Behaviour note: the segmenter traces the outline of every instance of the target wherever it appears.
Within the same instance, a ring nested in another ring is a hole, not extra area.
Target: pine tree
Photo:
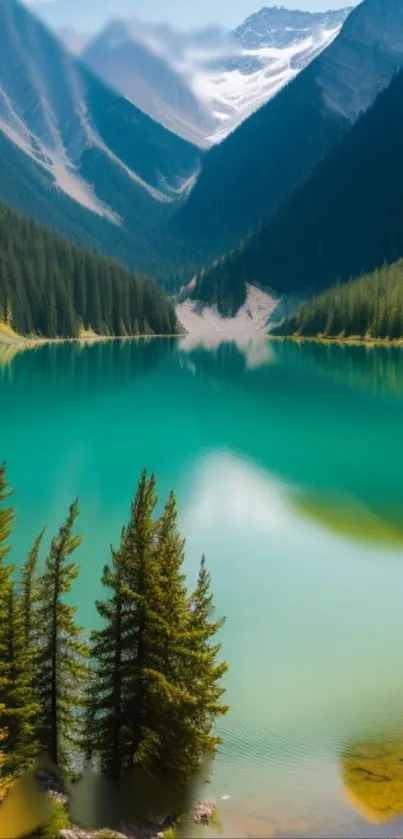
[[[8,629],[9,595],[12,584],[12,577],[13,569],[4,562],[9,552],[9,546],[8,541],[11,534],[14,520],[14,514],[12,508],[3,506],[12,493],[7,483],[6,476],[6,466],[4,463],[0,468],[0,729],[2,741],[6,739],[8,722],[7,713],[7,702],[10,685],[10,676],[8,658]],[[6,759],[2,754],[1,759],[3,770],[9,777],[6,764]]]
[[[91,653],[94,665],[88,696],[86,740],[87,738],[86,757],[91,760],[95,752],[99,760],[102,771],[110,777],[116,779],[121,776],[122,766],[124,721],[122,712],[124,652],[123,645],[125,604],[127,600],[123,593],[120,554],[112,549],[112,568],[105,566],[102,579],[102,584],[112,592],[109,601],[96,601],[96,608],[103,621],[103,628],[92,633]],[[122,545],[125,540],[125,531],[122,531]]]
[[[206,565],[206,560],[203,555],[201,563],[196,588],[191,598],[190,604],[191,616],[191,626],[194,634],[192,642],[193,649],[196,654],[192,676],[192,688],[195,695],[198,699],[195,721],[198,733],[199,749],[199,755],[204,757],[213,756],[221,742],[220,738],[213,735],[213,727],[217,718],[226,714],[229,707],[220,703],[225,690],[220,684],[228,669],[227,662],[217,663],[217,657],[220,652],[221,644],[213,640],[225,622],[224,618],[213,619],[214,607],[214,601],[211,589],[211,576]]]
[[[39,553],[45,531],[44,529],[36,539],[28,555],[21,572],[20,596],[21,602],[21,609],[23,614],[24,626],[25,643],[27,647],[32,648],[35,643],[35,630],[37,630],[36,612],[37,608],[38,593],[37,572]]]
[[[148,681],[146,671],[154,616],[153,609],[153,595],[155,591],[155,577],[157,570],[155,562],[155,524],[153,516],[157,503],[154,474],[148,479],[145,469],[141,476],[136,494],[132,504],[131,519],[124,534],[124,538],[119,557],[123,590],[127,603],[127,616],[125,630],[125,647],[132,651],[125,665],[127,672],[127,682],[122,704],[125,732],[125,745],[123,757],[124,768],[137,764],[141,746],[143,755],[151,746],[147,718]]]
[[[193,724],[194,710],[197,706],[197,698],[193,693],[192,675],[194,663],[193,638],[188,598],[183,567],[185,543],[179,532],[175,495],[171,492],[161,517],[156,525],[154,586],[152,635],[149,642],[147,673],[149,685],[147,708],[147,718],[150,742],[154,744],[154,750],[147,753],[143,742],[137,760],[153,775],[165,778],[173,787],[183,787],[192,779],[199,764],[197,732]]]
[[[8,610],[6,634],[7,638],[7,648],[5,652],[4,659],[7,665],[8,684],[5,694],[5,716],[7,723],[7,735],[5,743],[7,754],[7,768],[10,775],[15,776],[28,768],[37,755],[39,746],[36,736],[36,724],[40,709],[36,697],[34,680],[36,656],[34,651],[26,645],[25,632],[25,617],[21,607],[21,600],[16,593],[15,587],[10,580],[8,595]]]
[[[39,615],[42,628],[41,651],[38,676],[38,696],[40,705],[39,726],[40,746],[48,752],[50,759],[62,769],[70,769],[70,752],[80,744],[81,730],[81,718],[79,710],[83,702],[83,692],[88,670],[86,662],[88,652],[81,633],[75,622],[76,607],[66,604],[64,596],[71,591],[72,582],[79,576],[79,566],[68,561],[81,543],[81,537],[73,533],[79,511],[77,501],[70,507],[67,519],[60,529],[58,536],[53,539],[43,575],[40,581],[40,598]]]
[[[104,568],[103,583],[111,592],[109,599],[96,604],[104,627],[93,635],[94,685],[90,698],[90,720],[89,735],[103,771],[114,778],[135,765],[152,777],[170,782],[172,788],[184,788],[201,767],[205,757],[214,753],[220,740],[210,733],[216,716],[227,711],[219,702],[223,692],[218,683],[228,667],[215,661],[220,645],[210,646],[212,638],[222,625],[222,621],[211,622],[212,599],[209,576],[203,561],[196,592],[190,600],[183,571],[184,543],[179,531],[175,495],[171,493],[162,515],[156,522],[153,517],[157,501],[154,476],[150,478],[143,472],[132,506],[130,523],[123,531],[119,549],[112,552],[112,567]]]
[[[3,744],[6,738],[6,734],[4,731],[0,731],[0,803],[7,793],[10,785],[11,781],[9,777],[6,772],[6,763],[7,759]]]

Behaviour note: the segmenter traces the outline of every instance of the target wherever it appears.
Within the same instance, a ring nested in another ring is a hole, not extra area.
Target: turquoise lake
[[[399,350],[351,348],[268,341],[243,345],[227,343],[210,350],[184,339],[51,345],[15,353],[12,348],[0,349],[0,461],[6,460],[17,516],[12,559],[19,566],[39,530],[47,524],[47,545],[75,496],[80,499],[82,544],[77,557],[82,569],[73,594],[83,627],[92,627],[95,619],[94,600],[101,595],[100,575],[129,513],[131,499],[142,467],[155,472],[161,504],[172,487],[176,491],[182,531],[187,541],[186,566],[190,586],[194,583],[201,554],[205,553],[212,573],[217,613],[228,618],[222,632],[223,656],[231,663],[226,683],[230,712],[221,727],[224,742],[207,795],[216,799],[225,837],[397,837],[403,835],[403,697],[403,353]]]

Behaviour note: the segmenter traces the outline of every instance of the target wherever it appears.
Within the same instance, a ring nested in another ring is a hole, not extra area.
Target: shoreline
[[[403,347],[403,337],[398,339],[363,338],[358,336],[345,337],[303,336],[295,334],[291,335],[275,335],[268,333],[267,338],[273,341],[292,341],[295,343],[312,343],[322,345],[358,346],[373,349],[377,347],[393,348],[394,347]]]
[[[44,338],[39,336],[31,337],[19,336],[21,335],[10,336],[0,332],[0,346],[20,348],[34,348],[51,344],[73,343],[82,344],[89,344],[106,342],[111,341],[132,341],[148,339],[175,338],[184,337],[186,333],[162,334],[152,334],[119,336],[107,335],[85,334],[77,337],[63,338]]]

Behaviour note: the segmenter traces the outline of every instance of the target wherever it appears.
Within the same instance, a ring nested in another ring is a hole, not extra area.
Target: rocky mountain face
[[[403,68],[379,95],[372,106],[357,121],[333,152],[318,165],[310,177],[282,204],[278,210],[250,239],[243,248],[239,248],[204,272],[194,285],[193,293],[196,298],[220,303],[223,309],[226,300],[243,302],[247,287],[244,280],[268,288],[282,295],[305,295],[378,269],[386,263],[391,264],[403,256],[403,167],[401,150],[403,143]],[[350,310],[345,317],[352,318]]]
[[[364,0],[349,15],[338,35],[324,51],[274,98],[255,113],[232,134],[207,154],[201,173],[184,210],[178,212],[177,223],[184,235],[199,242],[203,237],[212,259],[235,246],[276,209],[283,199],[304,180],[319,162],[333,149],[359,116],[373,103],[379,92],[387,86],[398,68],[403,65],[403,6],[400,0]]]

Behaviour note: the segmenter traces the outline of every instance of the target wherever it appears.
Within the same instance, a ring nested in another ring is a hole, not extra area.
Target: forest
[[[342,338],[355,337],[383,340],[395,340],[403,338],[403,258],[395,263],[343,284],[338,284],[304,303],[288,322],[274,330],[274,334],[297,335],[308,337]]]
[[[120,544],[111,550],[110,561],[103,569],[104,598],[95,604],[100,621],[98,629],[87,636],[77,624],[71,591],[80,573],[74,555],[83,540],[77,531],[79,508],[77,500],[71,505],[64,523],[51,542],[49,551],[43,563],[40,556],[45,530],[40,531],[18,575],[8,559],[14,518],[5,466],[0,467],[0,766],[0,797],[5,803],[10,788],[37,756],[45,753],[67,778],[78,774],[77,768],[90,762],[103,777],[116,781],[134,767],[156,783],[160,780],[174,793],[193,781],[208,756],[213,757],[221,741],[213,731],[215,720],[229,709],[221,702],[224,691],[221,682],[228,664],[218,661],[220,643],[215,639],[225,620],[215,618],[210,575],[203,556],[195,589],[188,591],[183,570],[185,544],[179,532],[175,497],[172,491],[159,517],[155,515],[158,500],[154,476],[142,473],[131,506],[130,519],[121,534]]]
[[[119,336],[145,334],[174,334],[177,329],[174,308],[162,289],[150,280],[134,274],[113,260],[77,246],[34,222],[20,216],[4,205],[0,205],[0,319],[21,335],[35,334],[50,338],[63,337],[77,337],[82,329],[90,329],[98,334]]]

